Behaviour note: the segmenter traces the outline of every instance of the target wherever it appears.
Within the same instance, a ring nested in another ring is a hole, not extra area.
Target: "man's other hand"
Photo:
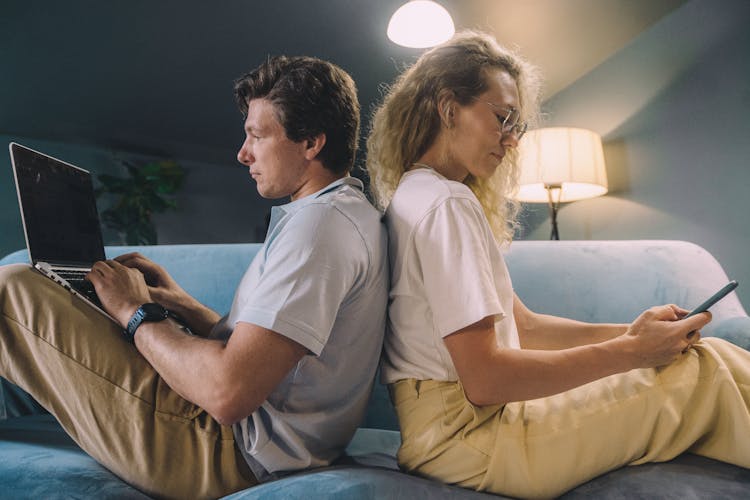
[[[151,296],[143,274],[137,269],[127,267],[113,260],[95,262],[86,278],[94,285],[98,296],[106,312],[119,322],[121,326],[125,327],[137,308],[144,303],[155,301]]]
[[[192,297],[179,286],[164,268],[139,253],[135,252],[118,256],[113,260],[129,268],[136,269],[142,273],[150,295],[154,302],[157,302],[171,311],[178,312],[184,311],[187,308],[194,307]]]

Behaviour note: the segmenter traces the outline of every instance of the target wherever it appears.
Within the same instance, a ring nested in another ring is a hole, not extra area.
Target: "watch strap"
[[[158,322],[168,318],[170,314],[166,308],[156,303],[145,303],[138,307],[126,326],[124,334],[131,343],[134,342],[135,334],[138,327],[144,322]]]

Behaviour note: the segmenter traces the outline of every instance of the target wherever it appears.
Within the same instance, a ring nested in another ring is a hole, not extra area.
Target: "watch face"
[[[147,303],[140,306],[144,313],[144,321],[160,321],[167,318],[168,314],[167,310],[159,304],[153,303]]]

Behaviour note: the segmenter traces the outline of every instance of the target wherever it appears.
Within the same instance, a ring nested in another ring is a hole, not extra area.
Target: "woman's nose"
[[[504,147],[510,147],[515,148],[518,146],[519,138],[515,129],[513,129],[507,133],[503,133],[500,142]]]

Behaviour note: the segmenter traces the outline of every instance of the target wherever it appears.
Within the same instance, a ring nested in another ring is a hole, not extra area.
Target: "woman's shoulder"
[[[434,172],[425,169],[407,173],[402,180],[385,214],[385,220],[392,243],[404,237],[411,237],[418,228],[427,228],[437,224],[441,226],[450,225],[447,221],[463,221],[482,218],[482,209],[476,197],[468,187],[461,183],[449,180]]]
[[[417,169],[408,172],[404,175],[392,199],[389,210],[407,210],[413,213],[425,213],[451,199],[464,199],[479,204],[473,192],[465,184],[447,179],[431,169]]]

